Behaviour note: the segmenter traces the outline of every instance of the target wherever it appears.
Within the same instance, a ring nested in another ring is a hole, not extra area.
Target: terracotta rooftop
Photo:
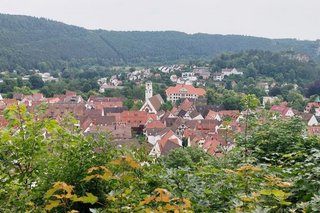
[[[270,110],[271,111],[277,112],[281,114],[283,117],[288,111],[289,109],[290,108],[284,105],[273,105]]]
[[[320,103],[318,102],[310,102],[306,105],[305,109],[306,107],[306,111],[307,109],[308,111],[312,109],[313,108],[320,108]]]
[[[211,140],[211,139],[207,140],[206,140],[203,146],[203,148],[208,150],[211,149],[211,151],[216,151],[216,149],[220,146],[220,142],[218,140],[214,139]],[[211,152],[210,154],[212,154]]]
[[[218,114],[219,116],[219,113],[215,111],[211,110],[210,110],[207,115],[205,119],[215,119]]]
[[[158,142],[159,146],[162,156],[164,154],[166,154],[172,149],[180,147],[180,146],[177,139],[169,139],[174,135],[173,131],[169,130]]]
[[[320,136],[320,126],[317,126],[313,127],[308,127],[308,135],[311,136]]]
[[[166,93],[167,95],[174,94],[185,93],[194,95],[203,96],[206,94],[205,90],[201,88],[196,88],[192,85],[180,84],[178,84],[174,87],[168,87],[170,88],[166,89]]]
[[[153,121],[149,123],[146,125],[146,129],[152,129],[156,128],[159,129],[167,127],[160,121],[156,120],[157,121]]]
[[[188,99],[185,99],[180,105],[178,108],[180,110],[189,111],[193,105],[194,103]]]
[[[219,115],[221,115],[221,117],[229,117],[233,119],[237,119],[239,117],[240,111],[238,110],[221,110],[223,111],[219,111]]]
[[[154,121],[158,120],[158,118],[156,114],[147,114],[147,117],[148,121]]]

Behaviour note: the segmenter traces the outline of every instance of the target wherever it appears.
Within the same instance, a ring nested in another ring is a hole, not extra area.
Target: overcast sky
[[[273,38],[293,38],[313,40],[320,39],[320,0],[89,0],[0,0],[0,13],[27,15],[39,17],[43,17],[91,29],[99,29],[129,31],[133,30],[146,31],[152,31],[175,30],[189,33],[232,34],[249,35]]]

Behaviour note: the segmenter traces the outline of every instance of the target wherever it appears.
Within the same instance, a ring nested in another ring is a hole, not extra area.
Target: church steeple
[[[153,82],[150,81],[146,82],[145,88],[146,86],[145,91],[145,101],[146,101],[153,96],[153,92],[152,83]]]

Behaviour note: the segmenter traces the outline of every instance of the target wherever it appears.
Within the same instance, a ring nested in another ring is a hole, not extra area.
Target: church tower
[[[153,82],[150,81],[146,82],[145,88],[146,86],[145,91],[145,101],[146,101],[153,96],[153,92],[152,83]]]

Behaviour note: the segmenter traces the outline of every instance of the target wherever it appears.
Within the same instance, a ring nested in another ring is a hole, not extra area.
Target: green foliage
[[[25,95],[29,95],[33,94],[31,89],[29,87],[23,86],[24,87],[19,88],[21,87],[14,87],[14,92],[16,93],[20,93]]]
[[[143,102],[139,100],[137,101],[132,100],[134,99],[126,99],[125,101],[124,99],[123,105],[127,107],[130,110],[141,110],[139,109],[143,106]]]
[[[2,212],[88,212],[90,208],[102,212],[245,212],[319,212],[320,167],[320,140],[316,137],[304,137],[305,125],[297,118],[277,120],[263,111],[259,114],[250,114],[247,120],[248,134],[244,141],[242,134],[237,137],[237,147],[224,153],[224,157],[216,158],[195,147],[177,148],[156,160],[150,158],[141,150],[130,150],[114,148],[109,144],[110,138],[106,136],[82,136],[75,127],[75,119],[68,116],[63,119],[60,126],[56,121],[48,119],[35,120],[35,116],[42,117],[42,109],[34,115],[27,112],[26,107],[13,105],[5,111],[5,117],[9,122],[9,126],[0,130],[0,206]],[[246,109],[254,109],[258,102],[254,94],[242,97],[242,106]],[[248,158],[242,157],[244,150]],[[228,121],[222,125],[228,125]]]
[[[221,88],[216,89],[208,88],[206,93],[207,103],[210,105],[222,106],[224,109],[229,110],[240,110],[241,108],[240,102],[241,98],[241,97],[239,94],[232,90],[221,89]]]
[[[277,51],[290,49],[308,54],[313,57],[317,57],[317,41],[301,41],[290,39],[283,39],[277,40],[245,36],[229,35],[217,35],[199,34],[189,35],[185,33],[169,31],[165,32],[122,32],[98,30],[89,30],[41,18],[18,16],[0,14],[0,43],[3,44],[0,50],[0,70],[10,69],[15,69],[20,72],[26,70],[35,68],[44,71],[64,70],[69,67],[76,67],[83,64],[106,66],[111,65],[157,63],[164,63],[203,58],[209,59],[210,56],[228,52],[237,52],[251,49]],[[261,57],[266,57],[278,65],[281,58],[268,52],[260,55],[247,63],[246,57],[238,58],[233,56],[234,60],[231,62],[218,59],[214,66],[220,68],[235,66],[234,61],[248,70],[248,76],[254,77],[262,72],[280,73],[271,65],[265,64]],[[292,70],[296,77],[303,77],[303,72],[310,73],[310,66],[293,68],[281,62],[284,78],[291,77],[290,71]],[[224,55],[220,58],[227,59],[228,55]],[[248,57],[254,58],[251,53]],[[262,62],[257,65],[257,61]]]
[[[131,99],[126,99],[123,103],[123,105],[127,107],[129,109],[133,108],[134,104],[134,101]]]
[[[13,92],[14,88],[16,85],[16,81],[15,81],[12,79],[5,78],[4,77],[3,82],[0,83],[0,93],[8,93]]]
[[[251,77],[257,79],[260,77],[271,77],[280,83],[286,82],[291,83],[298,83],[302,80],[314,80],[319,74],[319,69],[315,63],[312,60],[308,61],[302,61],[297,59],[298,56],[295,52],[289,51],[274,53],[269,51],[253,50],[249,50],[238,53],[230,54],[224,54],[217,57],[211,61],[212,69],[217,72],[223,68],[229,67],[230,68],[235,67],[240,70],[244,72],[244,77]]]
[[[161,105],[161,109],[165,111],[171,111],[173,107],[173,105],[171,101],[167,101]]]
[[[307,144],[307,142],[312,142],[304,138],[303,133],[305,127],[303,122],[298,118],[291,118],[293,119],[279,120],[273,120],[271,119],[266,122],[259,124],[259,123],[252,127],[252,132],[255,132],[251,136],[247,142],[246,146],[252,150],[252,156],[256,158],[259,162],[266,163],[271,163],[275,165],[281,165],[290,164],[292,157],[296,160],[304,156],[304,154],[302,155],[301,149],[306,149],[312,144]]]
[[[63,122],[65,126],[59,126],[56,121],[45,119],[36,121],[35,116],[41,116],[42,110],[34,116],[28,113],[25,106],[21,105],[17,106],[13,105],[5,111],[5,117],[9,122],[8,128],[5,128],[0,131],[0,160],[1,180],[0,205],[5,212],[24,212],[39,206],[43,203],[42,197],[45,191],[49,189],[53,183],[59,180],[74,185],[77,193],[84,195],[84,185],[81,181],[85,176],[85,171],[92,166],[105,163],[113,157],[112,151],[107,144],[108,139],[99,138],[83,137],[74,130],[74,122],[67,117]],[[94,185],[85,187],[90,190]]]
[[[240,102],[241,98],[239,94],[231,90],[226,90],[224,94],[223,95],[222,100],[222,104],[224,108],[224,109],[229,110],[239,110],[241,107]]]
[[[39,75],[32,75],[31,77],[30,75],[29,81],[32,87],[32,89],[41,89],[39,88],[43,87],[44,83],[42,79]]]
[[[67,184],[63,182],[56,182],[51,189],[48,190],[45,195],[45,198],[48,199],[47,203],[45,207],[45,210],[50,211],[55,208],[60,208],[64,209],[64,211],[68,210],[73,211],[69,206],[72,206],[74,202],[90,203],[93,204],[97,202],[98,198],[90,193],[88,193],[84,196],[78,197],[78,196],[74,194],[74,187]]]
[[[200,148],[186,147],[183,149],[175,149],[171,151],[170,152],[167,156],[162,157],[161,161],[169,168],[188,167],[195,167],[199,164],[200,164],[204,161],[208,160],[211,157],[201,149]]]
[[[259,100],[255,95],[249,94],[250,95],[246,95],[241,98],[241,105],[243,110],[254,110],[260,105],[260,101]]]
[[[289,107],[290,106],[294,109],[301,111],[304,111],[304,109],[306,105],[307,101],[305,101],[305,97],[304,99],[303,95],[296,91],[292,90],[290,90],[288,94],[287,99],[289,103]]]

